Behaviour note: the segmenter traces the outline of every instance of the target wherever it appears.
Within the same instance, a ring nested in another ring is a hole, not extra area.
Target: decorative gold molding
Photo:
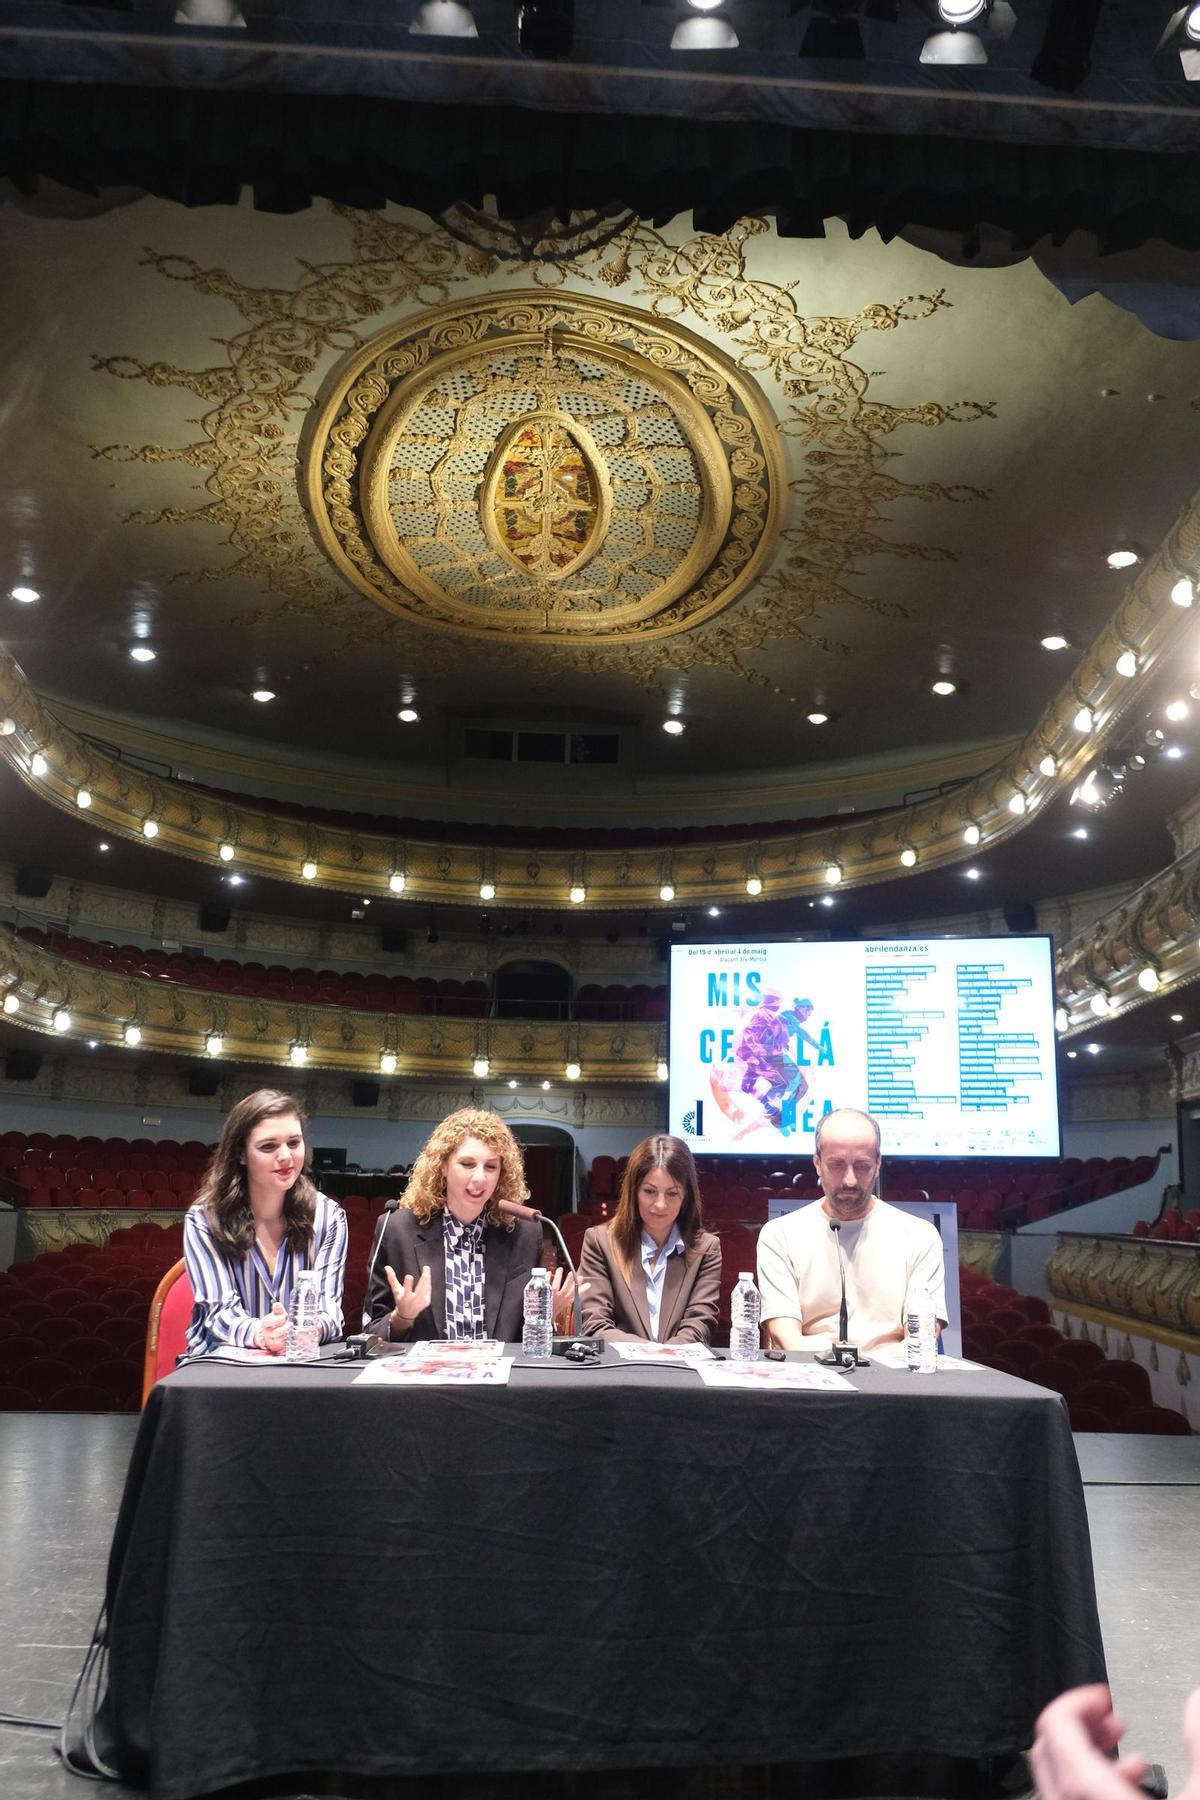
[[[1057,1300],[1055,1308],[1066,1320],[1078,1320],[1084,1327],[1084,1337],[1088,1325],[1099,1328],[1102,1333],[1125,1334],[1181,1352],[1185,1356],[1200,1356],[1200,1336],[1168,1330],[1139,1319],[1135,1321],[1128,1316],[1096,1308]]]
[[[1200,1349],[1200,1246],[1155,1240],[1062,1233],[1044,1269],[1048,1291],[1058,1299],[1078,1306],[1095,1308],[1123,1321],[1136,1320],[1192,1340],[1192,1349]]]
[[[993,1278],[1005,1244],[1005,1234],[998,1232],[985,1232],[960,1230],[958,1234],[959,1266],[982,1276]]]
[[[58,1251],[74,1244],[103,1247],[116,1232],[134,1225],[151,1223],[166,1231],[183,1220],[183,1211],[124,1210],[120,1211],[25,1207],[21,1215],[23,1227],[34,1247],[35,1254]]]
[[[187,988],[180,984],[117,975],[51,955],[8,933],[0,936],[0,989],[19,1003],[8,1022],[53,1038],[80,1037],[121,1045],[130,1026],[139,1031],[138,1049],[196,1058],[205,1055],[209,1037],[222,1040],[218,1060],[379,1075],[382,1055],[397,1059],[387,1073],[405,1077],[469,1075],[477,1059],[489,1060],[491,1080],[561,1078],[568,1064],[577,1063],[586,1082],[656,1083],[656,1067],[664,1052],[664,1028],[658,1024],[520,1021],[386,1014],[317,1005],[297,1005]],[[65,1011],[70,1025],[60,1033],[53,1020]],[[305,1051],[301,1064],[291,1062],[294,1047]]]
[[[1056,959],[1056,981],[1059,1004],[1067,1013],[1067,1038],[1096,1027],[1099,1018],[1127,1013],[1155,998],[1166,987],[1178,988],[1200,977],[1200,852],[1199,848],[1183,856],[1139,887],[1059,949]],[[1138,980],[1147,969],[1157,976],[1157,986],[1147,989]],[[1105,1013],[1099,1016],[1091,1004],[1097,994],[1105,1001]]]

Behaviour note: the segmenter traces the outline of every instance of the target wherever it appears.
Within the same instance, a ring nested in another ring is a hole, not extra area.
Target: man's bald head
[[[871,1208],[874,1186],[879,1167],[881,1137],[878,1123],[872,1116],[856,1109],[844,1108],[825,1115],[816,1128],[814,1161],[824,1198],[825,1209],[833,1219],[849,1222],[863,1218]]]
[[[879,1124],[872,1115],[854,1108],[840,1108],[822,1116],[816,1124],[814,1150],[820,1154],[824,1130],[831,1128],[837,1128],[840,1123],[852,1121],[869,1126],[874,1134],[875,1152],[877,1160],[881,1157],[881,1133]]]

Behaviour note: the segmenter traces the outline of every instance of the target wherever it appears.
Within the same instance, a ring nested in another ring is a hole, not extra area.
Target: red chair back
[[[173,1371],[178,1357],[186,1349],[186,1333],[195,1299],[181,1258],[167,1272],[159,1283],[151,1302],[147,1331],[143,1376],[142,1403],[143,1408],[154,1382]]]

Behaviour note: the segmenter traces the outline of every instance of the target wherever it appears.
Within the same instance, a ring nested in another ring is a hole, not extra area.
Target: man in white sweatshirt
[[[947,1318],[941,1242],[933,1226],[879,1200],[873,1193],[881,1161],[879,1125],[869,1114],[846,1108],[827,1114],[817,1125],[814,1158],[823,1198],[763,1226],[758,1242],[758,1282],[769,1343],[781,1349],[826,1352],[837,1338],[840,1303],[839,1246],[845,1264],[849,1341],[866,1353],[879,1344],[904,1339],[904,1304],[911,1289],[924,1288],[931,1297],[941,1330]]]

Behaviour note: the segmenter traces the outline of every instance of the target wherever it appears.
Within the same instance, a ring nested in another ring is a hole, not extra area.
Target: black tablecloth
[[[756,1763],[904,1752],[982,1757],[1026,1746],[1037,1711],[1063,1687],[1105,1678],[1082,1491],[1065,1409],[1058,1396],[993,1372],[918,1377],[877,1367],[856,1373],[852,1395],[705,1390],[693,1372],[616,1366],[582,1369],[515,1367],[507,1389],[352,1389],[350,1369],[187,1367],[153,1389],[132,1460],[108,1572],[110,1655],[98,1745],[125,1775],[174,1800],[254,1777],[322,1770],[371,1775]]]

